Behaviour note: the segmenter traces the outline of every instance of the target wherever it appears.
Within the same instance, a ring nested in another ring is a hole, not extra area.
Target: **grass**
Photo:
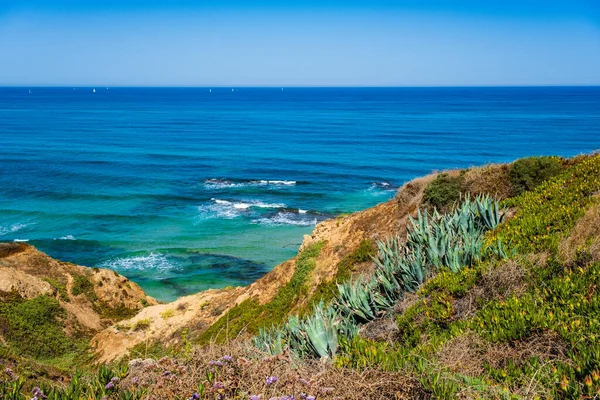
[[[349,279],[354,271],[356,265],[362,263],[372,261],[372,257],[376,255],[376,248],[372,240],[364,239],[356,249],[350,254],[344,257],[339,263],[337,267],[337,271],[335,277],[331,280],[321,282],[317,287],[314,293],[306,303],[306,305],[300,310],[299,314],[302,315],[312,311],[314,306],[322,301],[326,304],[330,303],[338,293],[337,284],[345,281]]]

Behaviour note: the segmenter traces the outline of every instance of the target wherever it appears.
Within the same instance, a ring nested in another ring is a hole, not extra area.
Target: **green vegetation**
[[[146,330],[150,325],[150,318],[145,318],[147,319],[141,319],[137,321],[136,322],[133,326],[133,330],[135,331]]]
[[[21,298],[16,292],[2,294],[2,301],[0,305],[0,333],[7,342],[11,350],[16,354],[38,358],[58,357],[73,349],[72,341],[64,334],[62,320],[65,316],[65,312],[60,306],[57,300],[47,295],[40,296],[29,300]]]
[[[561,159],[557,157],[530,157],[517,160],[511,164],[508,172],[508,176],[512,189],[513,195],[518,195],[526,191],[530,191],[534,189],[543,182],[561,172],[563,168]]]
[[[524,193],[520,196],[506,202],[507,206],[518,207],[515,217],[502,226],[490,237],[490,241],[501,239],[506,243],[512,243],[518,251],[522,253],[548,251],[555,251],[560,239],[564,237],[592,204],[598,200],[593,196],[600,188],[600,167],[599,156],[584,159],[556,177],[545,182],[534,191]]]
[[[100,366],[96,374],[91,376],[85,376],[80,373],[76,373],[65,388],[52,385],[40,385],[42,387],[28,388],[29,396],[23,395],[25,383],[24,379],[13,374],[12,371],[4,372],[7,376],[0,383],[0,398],[10,400],[23,400],[30,399],[32,394],[34,399],[63,400],[75,400],[84,399],[97,400],[110,398],[128,400],[135,400],[143,398],[146,390],[129,387],[122,387],[121,380],[127,376],[127,367],[119,368],[110,368],[106,366]]]
[[[71,290],[72,295],[77,296],[83,293],[91,302],[95,302],[98,298],[94,291],[94,287],[90,280],[84,275],[73,275],[74,283],[73,281],[73,286]]]
[[[600,189],[600,156],[581,159],[562,173],[507,203],[518,208],[515,216],[488,235],[488,244],[500,239],[509,242],[519,251],[509,262],[500,261],[480,262],[455,274],[447,270],[436,275],[419,290],[417,299],[396,317],[398,330],[396,343],[392,344],[359,338],[341,343],[343,354],[336,359],[336,365],[363,369],[369,367],[392,371],[408,370],[423,376],[422,382],[437,398],[454,399],[460,392],[483,398],[592,398],[600,393],[600,327],[600,300],[595,294],[600,284],[600,261],[584,250],[579,251],[571,264],[560,263],[557,256],[558,244],[570,234],[576,223],[592,205],[597,204],[595,195]],[[457,357],[466,357],[462,364],[456,364]],[[532,258],[529,253],[540,253]]]
[[[252,298],[235,306],[201,335],[199,339],[200,343],[207,343],[213,340],[219,343],[236,338],[244,330],[252,334],[257,334],[262,327],[269,325],[278,325],[284,322],[292,308],[306,296],[306,280],[309,274],[316,266],[316,259],[323,245],[322,241],[306,247],[298,256],[296,260],[294,274],[288,283],[280,289],[273,299],[269,303],[262,305]]]
[[[331,280],[321,282],[317,287],[314,293],[308,301],[306,305],[300,310],[299,315],[305,315],[313,310],[315,306],[322,302],[327,305],[333,300],[338,293],[337,284],[341,282],[346,281],[350,278],[355,270],[355,265],[371,261],[376,254],[376,248],[372,241],[364,239],[356,249],[350,254],[344,257],[338,265],[335,277]]]
[[[431,215],[419,211],[415,220],[411,218],[406,246],[397,238],[378,243],[379,255],[375,260],[377,267],[372,277],[350,280],[338,285],[338,294],[334,302],[327,307],[322,302],[315,306],[312,314],[301,318],[291,315],[284,326],[271,329],[264,329],[254,338],[253,344],[264,351],[276,354],[288,348],[299,357],[335,357],[340,338],[352,339],[357,333],[360,325],[373,321],[391,310],[392,306],[407,293],[415,292],[432,271],[448,268],[453,272],[459,272],[463,267],[474,265],[487,256],[495,256],[496,252],[491,252],[483,248],[483,235],[502,221],[497,202],[488,197],[481,196],[472,201],[468,198],[451,214],[441,215],[436,212]],[[449,318],[448,299],[436,298],[436,313],[445,319]]]
[[[464,189],[464,177],[462,173],[458,176],[454,176],[447,173],[441,173],[427,186],[424,192],[423,199],[426,204],[435,208],[441,211],[447,210],[456,204],[460,201],[461,193]]]
[[[68,302],[71,300],[70,299],[68,295],[67,289],[65,284],[55,279],[49,278],[43,278],[41,279],[49,283],[53,288],[57,290],[62,301]]]

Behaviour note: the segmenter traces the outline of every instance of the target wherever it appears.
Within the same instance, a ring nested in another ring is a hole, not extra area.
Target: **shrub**
[[[508,176],[512,190],[512,196],[520,195],[522,192],[531,190],[537,187],[544,181],[558,174],[562,169],[561,159],[557,157],[530,157],[517,160],[509,167]]]
[[[55,279],[49,278],[42,278],[42,280],[47,282],[55,289],[56,289],[59,294],[62,301],[68,302],[70,301],[65,284]]]
[[[82,293],[86,294],[86,296],[92,300],[95,296],[94,291],[94,287],[87,277],[83,275],[74,275],[73,277],[74,281],[73,286],[71,290],[72,295],[76,296]]]
[[[450,208],[460,200],[461,192],[463,190],[464,178],[462,174],[458,176],[453,176],[446,173],[441,173],[433,181],[429,183],[425,189],[423,199],[425,203],[441,211],[444,211]]]
[[[142,319],[137,321],[133,326],[133,330],[136,331],[144,330],[150,327],[150,318],[145,318],[147,319]]]
[[[66,316],[56,299],[44,294],[35,298],[26,300],[15,295],[9,300],[0,303],[0,333],[16,353],[39,358],[55,357],[60,356],[72,349],[72,343],[63,330],[63,326],[60,320]]]

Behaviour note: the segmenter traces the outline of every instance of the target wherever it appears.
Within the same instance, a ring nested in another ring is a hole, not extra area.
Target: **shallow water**
[[[0,240],[26,240],[56,258],[85,265],[112,268],[136,281],[151,295],[163,301],[208,288],[248,284],[296,253],[304,234],[309,233],[317,222],[339,213],[359,210],[389,199],[404,182],[434,170],[506,161],[529,155],[554,154],[569,156],[600,148],[600,88],[283,88],[237,88],[191,88],[95,88],[68,88],[0,88]]]

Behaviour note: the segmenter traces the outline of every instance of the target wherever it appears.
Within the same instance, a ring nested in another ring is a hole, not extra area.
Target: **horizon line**
[[[187,88],[191,89],[198,88],[203,88],[207,89],[214,88],[232,89],[239,88],[295,88],[299,89],[304,88],[516,88],[537,87],[541,88],[546,87],[600,87],[600,81],[599,83],[579,84],[483,84],[461,85],[167,85],[131,85],[91,84],[4,84],[0,83],[0,88],[100,88],[104,87],[121,88]]]

